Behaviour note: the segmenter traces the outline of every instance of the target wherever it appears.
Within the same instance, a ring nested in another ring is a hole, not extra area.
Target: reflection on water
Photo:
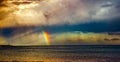
[[[110,61],[113,62],[114,60],[119,61],[118,57],[119,59],[120,57],[120,46],[105,46],[101,45],[97,46],[98,45],[90,45],[92,46],[88,45],[85,46],[81,45],[53,45],[49,46],[17,46],[1,47],[0,50],[0,59],[1,57],[0,61],[42,61],[40,60],[50,62],[49,60],[53,61],[57,60],[57,62],[59,62],[61,59],[61,61],[65,61],[66,60],[79,62],[80,61],[84,61],[84,60],[89,62],[90,61],[102,61],[104,60],[106,62],[106,61]]]

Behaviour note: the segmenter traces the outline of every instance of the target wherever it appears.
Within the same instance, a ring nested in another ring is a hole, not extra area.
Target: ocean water
[[[120,46],[118,45],[51,45],[47,46],[10,46],[0,47],[0,61],[34,61],[49,62],[85,62],[83,61],[88,62],[120,62]]]

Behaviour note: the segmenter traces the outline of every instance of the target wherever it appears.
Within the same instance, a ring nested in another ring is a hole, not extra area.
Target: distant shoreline
[[[0,47],[57,47],[61,46],[66,47],[72,46],[75,47],[79,46],[83,47],[87,46],[94,47],[120,47],[120,45],[0,45]]]

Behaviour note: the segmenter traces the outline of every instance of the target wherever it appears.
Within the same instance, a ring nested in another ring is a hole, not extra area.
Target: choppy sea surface
[[[8,46],[0,47],[0,61],[14,61],[12,62],[17,61],[33,61],[48,62],[120,62],[120,46],[118,45],[51,45],[47,46]]]

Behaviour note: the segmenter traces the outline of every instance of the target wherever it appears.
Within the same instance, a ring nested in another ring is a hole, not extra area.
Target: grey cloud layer
[[[10,24],[13,20],[16,21],[12,24],[7,26],[12,26],[10,25],[16,26],[17,24],[19,25],[23,25],[27,26],[32,25],[38,26],[36,25],[47,25],[64,24],[72,24],[79,23],[92,22],[89,20],[94,20],[109,19],[113,18],[120,17],[119,12],[120,8],[119,10],[119,4],[116,2],[119,2],[119,0],[98,0],[100,1],[96,0],[67,0],[46,0],[38,3],[34,3],[27,5],[22,5],[14,6],[16,5],[11,5],[11,8],[10,7],[9,10],[15,10],[13,9],[12,8],[13,7],[17,8],[16,9],[16,10],[8,14],[6,14],[7,16],[3,19],[1,20],[6,21],[11,21],[7,23]]]

